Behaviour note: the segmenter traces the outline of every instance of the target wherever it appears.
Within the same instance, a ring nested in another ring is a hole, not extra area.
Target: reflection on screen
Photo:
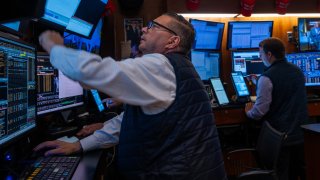
[[[219,104],[219,105],[228,104],[229,102],[228,98],[225,91],[220,79],[221,78],[212,78],[211,77],[210,82],[213,88],[215,94],[217,98],[217,100]]]
[[[259,51],[235,51],[233,52],[232,53],[232,59],[233,71],[236,72],[240,71],[245,76],[251,74],[262,74],[264,71],[265,67],[259,55]]]
[[[191,53],[191,59],[192,63],[194,66],[202,81],[203,80],[207,80],[212,77],[219,77],[220,73],[220,54],[215,52],[211,52],[201,51],[192,50]]]
[[[79,83],[72,80],[68,78],[59,71],[52,66],[48,55],[37,55],[37,79],[38,83],[37,106],[37,113],[38,115],[56,111],[78,106],[83,105],[83,88],[79,84]]]
[[[242,72],[233,72],[235,73],[231,73],[232,77],[232,80],[235,87],[236,92],[238,97],[247,96],[249,95],[249,92],[247,86],[243,77],[241,73]]]
[[[249,21],[245,22],[241,21],[243,22],[229,22],[228,27],[228,43],[227,45],[229,49],[244,49],[257,48],[259,47],[259,43],[264,39],[271,37],[272,33],[273,22],[271,21]]]

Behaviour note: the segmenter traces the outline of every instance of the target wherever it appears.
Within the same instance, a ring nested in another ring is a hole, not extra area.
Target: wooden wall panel
[[[180,13],[240,13],[240,0],[201,0],[200,5],[197,11],[189,11],[186,7],[185,0],[167,0],[167,10]],[[318,0],[291,0],[291,1],[288,7],[288,12],[293,13],[320,12],[318,6]],[[257,0],[254,9],[254,13],[276,13],[275,6],[275,0]]]

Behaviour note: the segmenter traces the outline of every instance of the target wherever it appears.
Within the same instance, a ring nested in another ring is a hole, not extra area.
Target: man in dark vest
[[[246,104],[245,110],[248,117],[254,119],[268,121],[277,131],[289,133],[285,139],[283,148],[281,150],[280,158],[278,168],[278,175],[281,180],[296,180],[300,175],[300,179],[305,179],[303,151],[303,133],[300,126],[308,120],[305,83],[304,76],[301,70],[296,66],[288,62],[285,57],[285,48],[283,42],[277,38],[269,38],[260,42],[259,47],[260,56],[264,64],[267,68],[258,80],[257,89],[257,98],[255,104],[250,103]]]
[[[139,49],[144,54],[139,58],[116,61],[110,57],[103,58],[83,51],[73,50],[63,46],[61,36],[54,32],[48,31],[43,33],[39,38],[40,43],[50,54],[51,63],[68,77],[79,82],[84,86],[94,88],[109,95],[117,100],[127,104],[125,112],[105,123],[102,129],[98,130],[93,134],[75,143],[68,143],[56,140],[44,142],[36,147],[35,151],[48,147],[54,148],[47,151],[44,155],[59,154],[67,154],[94,149],[112,146],[119,143],[118,150],[117,167],[123,179],[141,179],[148,180],[152,179],[199,180],[219,180],[226,179],[223,160],[217,131],[208,95],[199,76],[187,56],[191,48],[194,37],[194,30],[191,24],[181,16],[173,13],[166,13],[150,22],[143,29]]]

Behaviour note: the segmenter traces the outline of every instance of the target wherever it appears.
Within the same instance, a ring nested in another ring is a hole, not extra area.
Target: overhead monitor
[[[18,20],[20,21],[16,21],[8,22],[0,24],[0,31],[11,34],[16,36],[21,37],[24,35],[25,31],[28,27],[29,23],[29,20]]]
[[[195,40],[193,45],[193,49],[204,50],[221,50],[222,39],[224,30],[224,23],[218,22],[207,21],[194,19],[190,19],[190,22],[193,26],[195,30]]]
[[[0,95],[0,145],[0,149],[5,146],[17,140],[21,137],[35,128],[36,124],[36,92],[35,69],[36,52],[35,47],[19,40],[17,40],[0,33]]]
[[[41,21],[48,23],[54,26],[58,29],[63,30],[85,37],[91,37],[92,34],[104,10],[107,0],[67,0],[69,1],[61,0],[47,0],[46,2],[44,15],[41,19]]]
[[[84,104],[83,89],[78,82],[76,82],[66,77],[63,73],[56,69],[51,65],[49,55],[45,54],[41,54],[39,53],[37,57],[37,80],[38,84],[37,103],[37,114],[40,115],[75,107],[80,106]]]
[[[258,49],[259,47],[259,43],[263,40],[272,36],[273,25],[273,21],[233,21],[228,23],[228,33],[227,48],[230,49],[234,50],[241,49]]]
[[[305,85],[308,86],[320,86],[320,52],[305,52],[303,53],[296,53],[288,54],[286,55],[287,61],[292,63],[298,66],[302,71],[305,77]]]
[[[241,71],[244,76],[252,74],[256,74],[259,75],[263,73],[265,68],[266,68],[261,59],[260,58],[259,51],[233,51],[232,54],[232,71],[236,72],[237,71]]]
[[[67,32],[64,33],[64,45],[71,48],[82,50],[93,53],[98,54],[100,53],[101,36],[102,26],[103,24],[102,19],[100,19],[91,37],[92,38],[86,38],[71,34]]]
[[[1,1],[0,12],[0,23],[3,23],[15,21],[25,19],[39,18],[39,17],[43,16],[44,12],[44,7],[46,0],[7,0],[5,1]]]
[[[210,78],[215,77],[219,77],[220,75],[220,60],[221,56],[220,53],[216,52],[200,51],[196,50],[192,50],[191,53],[191,59],[192,63],[194,66],[201,79],[201,80],[208,81],[209,79]]]
[[[299,50],[302,51],[320,51],[320,18],[298,18],[298,37]]]

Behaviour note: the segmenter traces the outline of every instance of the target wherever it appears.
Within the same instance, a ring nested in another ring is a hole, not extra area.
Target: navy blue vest
[[[223,160],[218,136],[208,95],[199,77],[189,59],[181,54],[174,53],[170,53],[165,56],[170,60],[175,72],[177,88],[175,101],[163,112],[153,115],[145,115],[139,106],[127,106],[125,112],[121,127],[118,151],[118,169],[125,179],[141,179],[150,180],[154,179],[175,180],[207,180],[205,179],[215,180],[226,179]]]
[[[271,65],[265,72],[263,75],[269,77],[271,81],[273,86],[272,95],[272,100],[269,111],[264,117],[265,120],[269,121],[272,126],[276,129],[282,132],[289,132],[287,140],[285,141],[285,145],[297,144],[303,142],[303,133],[300,127],[300,125],[306,122],[308,118],[307,110],[306,91],[304,83],[305,81],[304,76],[300,69],[296,66],[290,63],[285,60],[278,60]]]

